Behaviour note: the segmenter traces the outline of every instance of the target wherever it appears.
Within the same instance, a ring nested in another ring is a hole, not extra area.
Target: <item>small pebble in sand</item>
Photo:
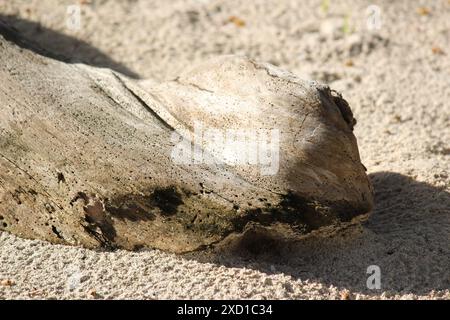
[[[340,293],[340,299],[343,300],[349,300],[350,298],[350,291],[346,289],[344,291],[343,289]]]
[[[40,291],[36,289],[33,290],[29,292],[28,291],[28,295],[30,298],[34,298],[39,296],[43,296],[46,294],[42,291]]]
[[[92,298],[96,298],[99,297],[99,296],[95,289],[92,289],[88,291],[87,294],[88,296]]]
[[[14,286],[15,284],[16,283],[12,280],[8,279],[4,279],[2,280],[1,280],[0,284],[3,286]]]

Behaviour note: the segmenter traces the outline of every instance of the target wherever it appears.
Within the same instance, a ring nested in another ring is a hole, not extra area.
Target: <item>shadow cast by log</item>
[[[244,237],[240,247],[233,246],[233,251],[223,250],[191,256],[196,260],[215,263],[231,267],[245,267],[255,269],[268,274],[285,273],[300,281],[313,281],[366,294],[378,294],[383,291],[393,294],[426,294],[434,290],[444,290],[450,288],[450,251],[449,247],[450,227],[450,194],[442,188],[438,188],[423,182],[419,182],[407,176],[392,172],[378,172],[370,175],[375,191],[375,207],[368,220],[361,224],[356,224],[330,232],[318,233],[294,242],[275,242],[271,239],[258,238],[256,242]],[[381,271],[381,290],[371,290],[367,288],[368,268],[372,265],[379,266]]]
[[[36,22],[22,19],[12,15],[4,15],[0,14],[0,32],[9,40],[24,48],[31,50],[39,54],[68,63],[82,63],[98,67],[110,68],[131,78],[139,79],[139,75],[135,72],[124,65],[114,60],[104,53],[86,42],[73,37],[47,28]]]

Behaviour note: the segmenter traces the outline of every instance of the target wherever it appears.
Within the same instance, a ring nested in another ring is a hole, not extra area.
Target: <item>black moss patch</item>
[[[135,222],[140,221],[151,221],[155,219],[157,214],[167,217],[168,216],[172,216],[176,214],[179,206],[183,204],[182,198],[184,194],[175,187],[171,186],[166,188],[157,188],[144,193],[148,195],[142,195],[130,194],[118,196],[111,199],[105,199],[105,210],[112,216],[120,220],[127,220]]]
[[[84,227],[86,231],[95,237],[105,247],[111,249],[115,248],[114,244],[116,236],[116,231],[114,227],[114,223],[110,216],[105,211],[100,201],[96,201],[93,205],[88,205],[84,207],[85,215],[85,221],[89,224]],[[100,229],[100,232],[97,230]]]
[[[155,219],[155,214],[148,207],[147,209],[145,205],[139,204],[138,199],[135,203],[132,198],[127,200],[127,201],[118,206],[116,206],[110,203],[105,204],[105,210],[109,213],[114,217],[120,220],[128,220],[133,222],[142,221],[151,221]]]
[[[150,202],[153,206],[157,207],[161,210],[161,214],[166,216],[170,216],[175,214],[179,206],[183,204],[182,196],[176,188],[172,186],[167,188],[158,188],[154,190],[150,197]]]
[[[341,220],[340,213],[334,209],[324,204],[320,204],[313,200],[305,198],[292,192],[290,192],[283,196],[279,204],[272,207],[268,206],[264,208],[257,208],[248,210],[245,215],[234,220],[234,224],[237,230],[242,231],[248,223],[255,222],[263,226],[269,226],[275,223],[281,223],[289,225],[291,228],[301,234],[305,234],[321,227],[329,225]]]

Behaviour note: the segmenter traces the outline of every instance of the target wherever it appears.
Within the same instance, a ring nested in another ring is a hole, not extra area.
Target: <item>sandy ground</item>
[[[368,221],[331,234],[317,234],[297,243],[284,244],[263,253],[238,253],[208,252],[187,256],[177,256],[155,250],[100,252],[22,239],[4,232],[0,234],[0,298],[154,298],[158,299],[187,298],[364,299],[450,298],[450,5],[450,1],[332,1],[327,9],[327,1],[296,1],[292,0],[236,1],[225,0],[157,1],[132,0],[124,1],[12,1],[0,0],[0,18],[7,20],[44,47],[69,57],[92,65],[109,67],[135,78],[152,78],[158,81],[175,77],[185,67],[213,55],[235,53],[270,62],[305,77],[328,83],[348,100],[358,120],[356,130],[361,156],[371,176],[376,192],[376,206]],[[381,269],[381,289],[367,289],[367,267],[375,264]],[[81,25],[78,30],[67,24],[67,7],[71,4],[81,4]],[[367,15],[369,5],[376,5],[381,14],[378,21],[376,9]]]

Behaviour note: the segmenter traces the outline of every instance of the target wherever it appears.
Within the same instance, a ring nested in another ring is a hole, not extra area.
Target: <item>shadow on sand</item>
[[[390,294],[426,294],[433,290],[444,290],[450,288],[450,194],[443,189],[434,187],[426,183],[418,182],[406,176],[391,172],[379,172],[370,175],[375,191],[375,207],[368,220],[362,224],[357,224],[326,234],[316,234],[295,242],[283,243],[265,242],[258,238],[258,247],[252,243],[234,247],[233,251],[221,251],[190,257],[202,262],[210,262],[232,267],[245,267],[255,269],[268,274],[283,273],[290,275],[295,279],[319,282],[328,287],[332,285],[341,289],[346,288],[356,292],[368,294],[379,294],[385,290]],[[371,265],[378,265],[381,270],[381,290],[369,290],[365,284],[369,275],[366,268]]]
[[[122,64],[112,59],[108,56],[86,42],[50,29],[43,27],[41,24],[9,15],[4,15],[0,14],[0,34],[4,35],[7,39],[24,48],[32,50],[37,53],[61,61],[71,63],[84,63],[92,66],[109,68],[119,72],[131,78],[139,79],[139,75]]]

